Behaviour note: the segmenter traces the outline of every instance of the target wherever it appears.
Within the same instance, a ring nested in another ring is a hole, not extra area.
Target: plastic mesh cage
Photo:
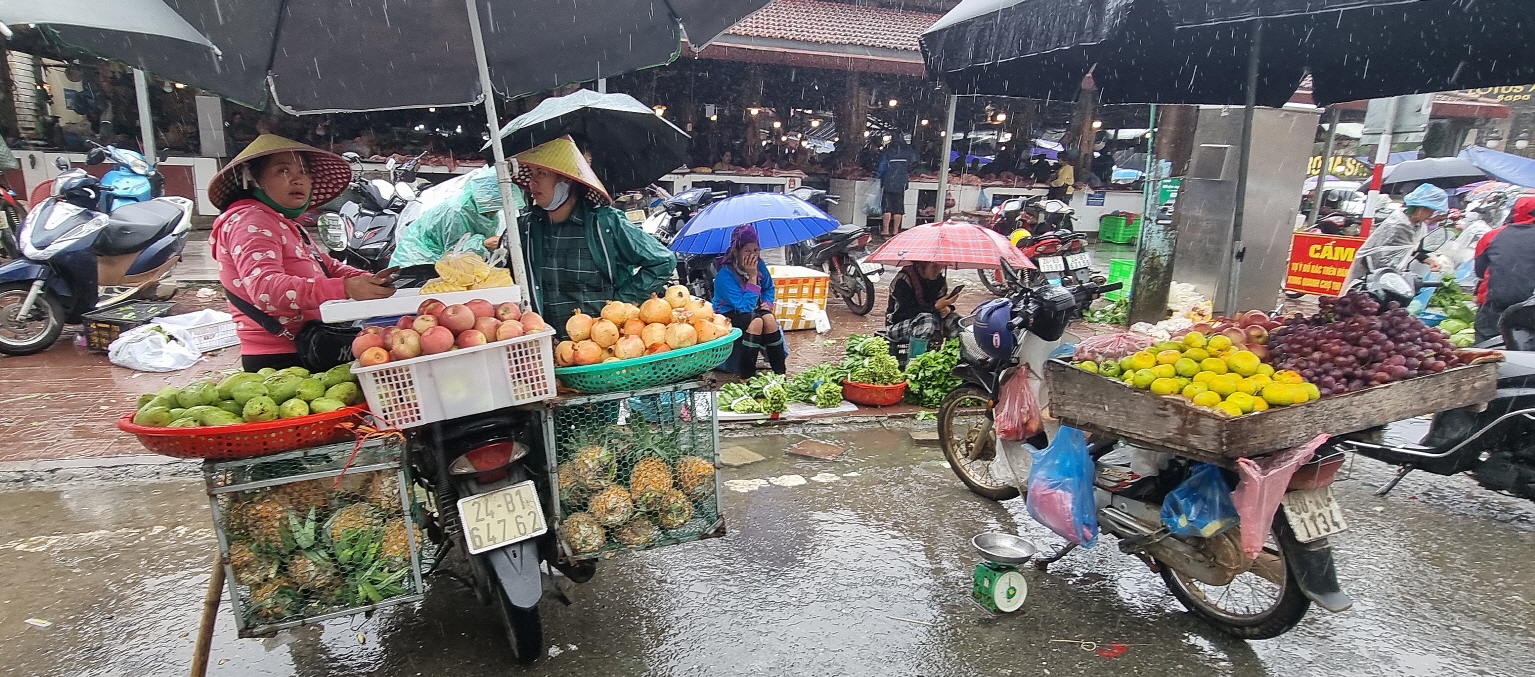
[[[563,386],[588,394],[626,392],[693,379],[724,363],[729,357],[735,341],[741,334],[741,329],[732,328],[726,335],[707,342],[684,348],[615,362],[559,368],[553,371]]]
[[[695,382],[621,394],[572,398],[550,401],[551,416],[545,417],[545,438],[555,483],[557,514],[556,527],[565,553],[576,559],[590,559],[724,535],[720,495],[715,394]]]
[[[402,442],[388,438],[356,444],[330,445],[255,459],[205,462],[204,471],[217,537],[222,551],[239,637],[255,637],[286,628],[422,599],[422,537],[420,514],[401,464]]]
[[[172,302],[131,301],[121,303],[90,313],[82,314],[88,349],[105,352],[113,341],[124,331],[146,324],[154,319],[168,314],[176,305]]]

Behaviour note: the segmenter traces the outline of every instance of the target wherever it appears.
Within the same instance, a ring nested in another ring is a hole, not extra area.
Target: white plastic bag
[[[832,327],[828,314],[815,303],[812,302],[803,304],[800,309],[800,318],[813,322],[816,330],[818,334],[824,334],[829,332]]]
[[[141,371],[154,372],[164,372],[185,369],[197,363],[201,358],[201,354],[193,348],[193,340],[184,330],[172,325],[148,324],[124,332],[109,345],[108,358],[114,364]]]

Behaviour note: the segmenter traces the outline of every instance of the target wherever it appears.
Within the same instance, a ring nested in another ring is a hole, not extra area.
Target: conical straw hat
[[[273,134],[263,134],[253,141],[212,178],[209,184],[208,195],[210,202],[220,210],[226,209],[241,191],[237,168],[253,159],[283,152],[298,152],[304,154],[305,166],[313,181],[311,205],[320,205],[332,200],[344,191],[351,178],[351,168],[347,161],[335,154]]]
[[[610,203],[612,199],[603,185],[570,137],[566,136],[545,143],[516,155],[517,166],[513,180],[526,188],[530,177],[529,166],[537,166],[545,168],[588,187],[594,201],[603,204]]]

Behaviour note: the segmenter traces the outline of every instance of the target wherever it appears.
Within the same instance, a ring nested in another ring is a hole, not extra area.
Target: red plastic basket
[[[339,424],[368,410],[364,407],[347,407],[333,412],[265,422],[211,427],[154,427],[138,425],[132,422],[134,414],[123,415],[116,424],[124,431],[136,435],[141,443],[152,452],[175,457],[221,460],[238,460],[350,440],[355,436]]]
[[[900,402],[907,386],[907,382],[891,385],[878,385],[859,383],[844,380],[843,385],[843,397],[853,403],[871,406],[883,406],[892,405]]]

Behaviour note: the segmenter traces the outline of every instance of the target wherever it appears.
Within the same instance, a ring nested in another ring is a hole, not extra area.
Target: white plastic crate
[[[361,301],[348,299],[323,302],[320,307],[322,321],[331,323],[373,318],[415,314],[421,302],[427,299],[435,299],[447,304],[460,304],[477,299],[482,299],[492,304],[507,302],[523,302],[523,296],[519,285],[512,286],[454,292],[444,292],[423,294],[419,288],[400,289],[388,298]]]
[[[193,338],[193,348],[200,352],[207,352],[240,344],[237,334],[237,326],[234,321],[230,320],[189,327],[184,328]]]
[[[551,330],[474,347],[373,366],[353,368],[371,410],[398,428],[408,428],[551,398],[556,394],[552,340],[555,331]]]

